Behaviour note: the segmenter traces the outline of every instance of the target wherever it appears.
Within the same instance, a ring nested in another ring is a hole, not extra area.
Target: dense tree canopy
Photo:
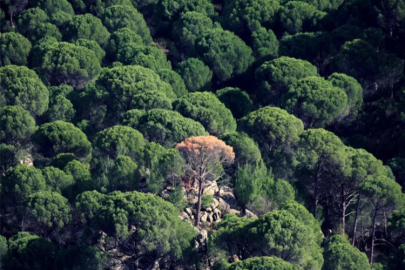
[[[316,67],[305,61],[288,57],[281,57],[274,60],[263,63],[256,71],[255,76],[259,87],[260,103],[264,105],[272,104],[276,105],[280,104],[282,95],[286,93],[289,87],[299,79],[311,76],[316,76],[317,72]]]
[[[213,73],[208,66],[207,66],[201,61],[195,58],[188,58],[187,60],[179,63],[176,70],[180,75],[184,81],[186,87],[190,92],[201,91],[206,91],[210,90],[211,86],[211,81]]]
[[[335,87],[333,84],[320,77],[316,77],[312,76],[298,80],[297,82],[291,85],[287,93],[283,97],[283,105],[287,110],[303,120],[307,128],[308,127],[322,127],[332,121],[343,112],[347,105],[347,96],[345,92],[342,88]]]
[[[370,270],[395,270],[405,268],[405,195],[405,75],[404,71],[405,11],[404,0],[81,0],[0,0],[0,270],[207,269]]]
[[[48,109],[49,96],[49,92],[35,72],[25,67],[10,65],[5,67],[0,68],[0,106],[11,105],[17,105],[22,107],[34,115],[41,115]]]
[[[72,17],[71,20],[66,23],[63,30],[65,38],[72,41],[82,38],[95,41],[102,46],[106,43],[109,37],[109,34],[107,30],[103,25],[100,19],[89,14],[83,15],[77,15]]]
[[[214,94],[207,92],[203,92],[199,93],[191,93],[178,99],[173,103],[174,109],[181,113],[183,116],[191,118],[201,123],[207,130],[209,132],[216,135],[232,132],[236,130],[236,122],[232,115],[231,111],[222,104]]]
[[[43,78],[48,84],[55,85],[59,85],[65,83],[71,84],[73,87],[81,88],[88,82],[94,79],[100,73],[101,69],[100,62],[95,53],[87,48],[64,42],[58,43],[51,43],[45,49],[40,66],[38,68]]]
[[[166,147],[172,147],[176,144],[189,137],[207,134],[204,128],[200,123],[189,118],[183,117],[180,113],[173,111],[162,109],[154,109],[139,115],[136,110],[131,110],[123,115],[123,123],[141,131],[145,138],[149,141],[158,143]]]
[[[0,142],[10,144],[15,146],[19,146],[23,145],[29,141],[32,134],[35,132],[36,128],[35,121],[29,112],[18,106],[5,106],[0,108]]]
[[[12,33],[8,33],[0,34],[0,64],[4,66],[7,65],[27,65],[27,58],[30,52],[32,46],[30,41],[20,34],[18,33]]]
[[[246,71],[253,62],[253,57],[251,48],[246,45],[238,36],[229,31],[217,28],[206,31],[196,42],[196,47],[197,53],[202,59],[212,70],[219,81],[224,81],[229,79],[234,75],[239,75]]]
[[[149,29],[141,13],[140,13],[135,9],[128,6],[116,5],[107,8],[103,14],[102,19],[103,23],[107,29],[111,32],[115,31],[121,28],[129,28],[141,37],[146,44],[150,44],[152,40]]]
[[[91,144],[83,132],[72,124],[64,121],[56,121],[41,125],[33,136],[33,141],[38,148],[38,152],[49,158],[61,153],[71,153],[80,159],[86,159],[90,157],[92,149]]]

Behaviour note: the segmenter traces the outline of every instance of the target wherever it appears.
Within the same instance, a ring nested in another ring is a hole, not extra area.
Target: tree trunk
[[[354,223],[353,227],[352,240],[352,244],[354,247],[355,243],[356,235],[357,228],[358,218],[360,207],[360,197],[361,197],[359,193],[358,197],[356,209]]]
[[[314,206],[312,207],[314,207],[313,212],[314,217],[317,218],[317,208],[319,199],[318,198],[318,178],[316,175],[316,179],[314,191],[314,204],[313,202]]]
[[[195,226],[198,226],[199,224],[199,219],[201,207],[202,188],[202,183],[203,185],[202,181],[199,180],[199,184],[198,197],[197,207],[196,211],[195,220]]]
[[[372,224],[371,246],[370,263],[371,267],[373,264],[374,249],[375,239],[375,234],[376,220],[378,211],[376,207],[374,214]]]
[[[346,205],[344,197],[344,190],[342,186],[341,196],[342,196],[341,202],[342,212],[342,231],[344,235],[345,233],[345,221],[346,209]]]

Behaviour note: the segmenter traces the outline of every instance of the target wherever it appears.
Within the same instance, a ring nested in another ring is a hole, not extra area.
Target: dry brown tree
[[[196,208],[195,222],[195,226],[199,226],[199,218],[201,207],[201,199],[203,192],[203,185],[210,181],[215,181],[221,178],[224,172],[222,166],[224,165],[233,163],[235,156],[233,148],[227,145],[221,140],[214,136],[199,136],[188,138],[176,145],[176,150],[177,148],[186,160],[186,172],[198,182],[198,200]]]

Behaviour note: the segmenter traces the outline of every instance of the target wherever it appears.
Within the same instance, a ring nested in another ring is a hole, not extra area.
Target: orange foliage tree
[[[198,199],[195,218],[195,226],[198,226],[201,207],[201,199],[203,192],[203,184],[209,181],[217,181],[223,174],[223,165],[233,163],[235,156],[233,148],[227,145],[221,140],[214,136],[199,136],[188,138],[176,145],[176,150],[177,148],[186,160],[186,170],[189,175],[198,181]]]

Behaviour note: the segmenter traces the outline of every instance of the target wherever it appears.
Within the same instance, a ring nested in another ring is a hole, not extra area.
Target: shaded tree
[[[35,120],[30,114],[30,113],[19,106],[5,106],[0,108],[0,142],[12,145],[18,148],[26,145],[30,140],[31,135],[35,132],[36,128]]]
[[[302,121],[284,110],[276,107],[265,107],[250,113],[239,121],[239,129],[247,133],[258,143],[262,150],[262,154],[270,159],[270,160],[277,159],[284,153],[289,152],[291,148],[295,146],[298,142],[300,134],[304,131],[304,127]]]
[[[277,57],[279,52],[279,41],[274,33],[271,29],[267,29],[263,27],[261,27],[256,30],[252,32],[251,38],[251,42],[254,54],[257,59],[263,59],[267,60]]]
[[[156,47],[150,46],[145,46],[134,43],[128,43],[121,47],[118,51],[117,56],[117,60],[125,64],[137,65],[154,70],[156,72],[161,69],[171,69],[171,63],[167,59],[165,52],[160,49]]]
[[[106,8],[105,12],[103,13],[102,18],[103,23],[107,29],[111,32],[116,31],[121,28],[128,28],[130,29],[140,36],[141,36],[144,42],[149,45],[152,41],[149,29],[144,19],[142,14],[140,13],[134,8],[127,6],[117,5],[113,5],[113,6]]]
[[[44,238],[39,237],[31,234],[27,232],[18,232],[17,234],[12,236],[9,240],[9,247],[8,251],[3,260],[4,264],[3,266],[5,270],[9,270],[13,269],[18,270],[39,269],[46,270],[53,270],[53,262],[58,250],[53,244]]]
[[[317,70],[315,66],[306,61],[287,57],[282,57],[269,61],[262,64],[255,72],[255,77],[259,88],[258,95],[260,104],[265,105],[271,104],[274,105],[280,105],[282,95],[286,93],[291,85],[300,79],[303,78],[317,75]]]
[[[246,1],[236,0],[225,4],[223,16],[224,16],[224,23],[229,29],[237,34],[241,35],[242,38],[247,38],[250,36],[250,32],[252,32],[261,26],[268,28],[270,26],[274,23],[274,19],[280,7],[279,1],[250,0]]]
[[[0,106],[11,105],[17,105],[22,107],[34,115],[42,115],[48,108],[49,92],[37,75],[34,71],[27,68],[28,67],[10,65],[5,67],[0,67]]]
[[[172,35],[174,40],[178,40],[180,44],[179,43],[180,50],[190,55],[195,53],[194,48],[195,43],[198,37],[202,35],[204,32],[213,28],[213,22],[209,17],[204,14],[197,12],[191,11],[193,12],[188,12],[182,13],[179,20],[174,23],[172,31]]]
[[[42,229],[39,230],[44,232],[46,236],[50,231],[54,231],[62,228],[68,224],[72,219],[68,202],[68,200],[57,192],[42,192],[44,191],[33,194],[29,197],[25,206],[28,211],[28,215],[31,220],[34,224],[31,223],[30,226],[37,226]]]
[[[107,29],[103,25],[100,19],[90,14],[86,14],[84,15],[77,15],[72,17],[70,21],[65,24],[63,29],[64,35],[66,40],[75,41],[79,39],[84,39],[93,40],[97,42],[102,47],[107,41],[109,37],[109,33]]]
[[[261,153],[257,144],[254,140],[245,133],[241,132],[236,132],[232,133],[229,133],[219,137],[227,144],[232,147],[235,153],[235,165],[242,165],[246,164],[253,165],[260,161],[262,158]]]
[[[325,261],[324,266],[325,269],[365,269],[363,270],[371,269],[367,258],[366,254],[361,252],[356,248],[352,246],[348,240],[342,236],[336,235],[331,237],[327,240],[324,252],[324,257]]]
[[[8,32],[10,33],[6,33],[0,34],[0,64],[4,66],[7,65],[20,65],[22,66],[27,65],[27,58],[30,52],[32,46],[30,41],[20,34],[18,33]]]
[[[145,113],[138,118],[136,110],[131,110],[123,115],[123,123],[137,129],[144,134],[145,138],[149,141],[158,143],[168,148],[175,146],[176,144],[189,137],[195,136],[208,135],[204,128],[200,123],[189,118],[184,117],[177,112],[161,109],[154,109]]]
[[[142,152],[145,145],[144,138],[140,132],[130,127],[122,126],[113,126],[97,133],[93,141],[94,151],[99,155],[106,158],[108,157],[114,160],[120,155],[130,156],[133,160],[142,156]]]
[[[238,88],[227,87],[216,91],[216,95],[221,102],[224,103],[227,108],[230,109],[234,117],[237,119],[241,118],[246,115],[251,111],[253,107],[253,103],[248,94],[244,91]]]
[[[107,54],[107,58],[112,62],[116,59],[118,51],[126,45],[126,44],[133,43],[141,45],[143,44],[146,45],[143,40],[141,36],[131,29],[129,28],[120,28],[112,33],[109,37],[109,38],[106,44],[106,48],[105,49]]]
[[[259,270],[296,270],[300,269],[300,267],[291,263],[285,261],[279,258],[275,257],[267,257],[263,256],[265,257],[259,257],[251,258],[233,263],[227,268],[225,269],[232,270],[252,269]]]
[[[209,133],[216,135],[232,132],[236,130],[236,122],[232,115],[231,111],[222,103],[219,100],[213,93],[207,92],[197,92],[195,93],[191,93],[176,100],[173,104],[174,109],[179,112],[184,116],[195,120],[201,123]]]
[[[177,74],[178,72],[183,79],[187,89],[191,92],[200,91],[206,91],[210,90],[211,86],[212,72],[208,66],[207,66],[201,61],[195,58],[189,58],[185,61],[180,62],[176,68]]]
[[[33,141],[37,147],[37,151],[47,158],[53,157],[61,153],[73,153],[77,158],[85,160],[89,159],[92,151],[91,143],[87,139],[86,135],[79,129],[72,124],[62,121],[57,121],[49,123],[43,124],[34,134],[32,138]]]
[[[87,48],[64,42],[53,43],[46,47],[42,57],[42,61],[38,67],[45,81],[52,85],[69,84],[77,88],[83,88],[87,82],[91,81],[100,73],[101,69],[100,62],[95,53]]]
[[[244,43],[240,38],[233,33],[219,28],[216,28],[211,30],[207,30],[202,36],[197,39],[196,44],[196,51],[200,58],[210,67],[217,79],[221,82],[230,79],[232,76],[244,73],[252,63],[254,59],[251,48]]]
[[[310,128],[315,127],[322,127],[331,122],[339,116],[347,106],[347,96],[344,90],[334,86],[331,82],[327,81],[320,77],[316,77],[309,77],[298,80],[297,82],[290,86],[289,90],[283,97],[283,107],[287,110],[303,120],[305,126]]]
[[[187,94],[188,92],[186,88],[186,86],[181,76],[176,72],[170,69],[161,69],[157,71],[157,73],[161,79],[171,85],[173,91],[178,98],[183,96]]]

